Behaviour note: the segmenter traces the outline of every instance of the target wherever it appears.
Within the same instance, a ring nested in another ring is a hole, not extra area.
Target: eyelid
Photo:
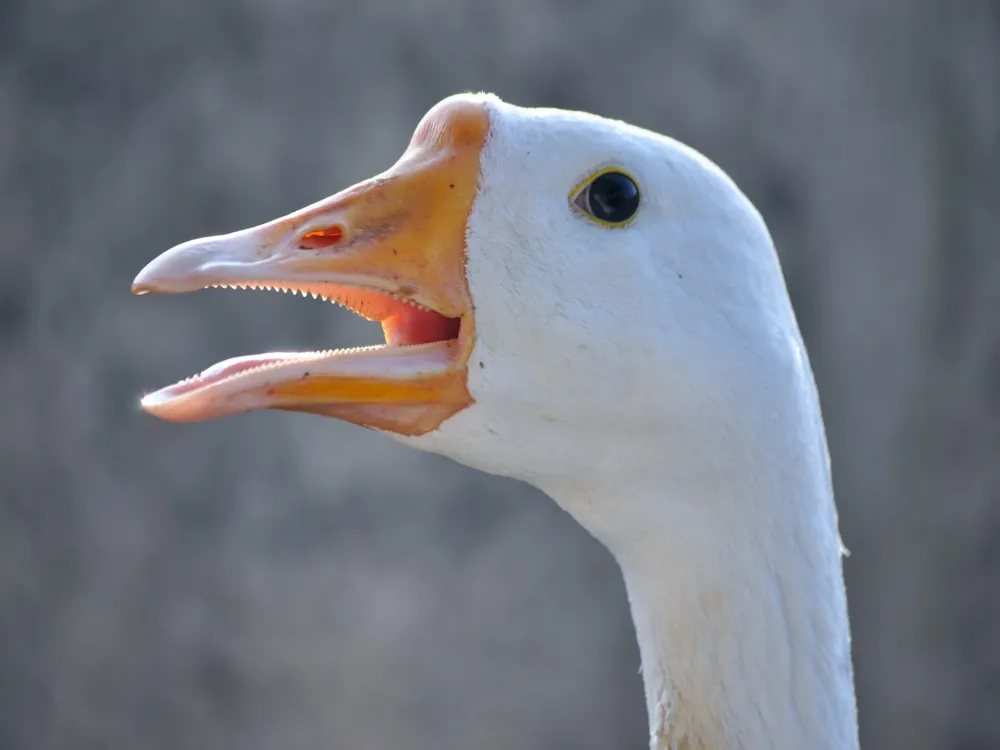
[[[602,167],[580,181],[570,193],[569,202],[571,209],[594,223],[607,228],[618,229],[626,227],[632,223],[638,215],[638,211],[627,220],[621,223],[608,222],[598,218],[580,207],[577,202],[582,194],[596,179],[605,174],[613,172],[620,173],[631,179],[636,188],[641,204],[643,193],[642,188],[638,179],[630,170],[613,164]]]

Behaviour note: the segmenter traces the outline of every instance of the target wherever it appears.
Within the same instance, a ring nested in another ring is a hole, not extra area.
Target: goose
[[[151,260],[133,282],[133,293],[182,293],[209,287],[267,288],[332,300],[383,326],[385,345],[335,351],[273,353],[233,358],[142,398],[141,408],[166,421],[189,422],[267,408],[314,413],[352,422],[483,471],[528,482],[550,497],[608,549],[620,567],[636,631],[652,750],[845,750],[859,746],[842,553],[825,434],[815,382],[769,232],[750,200],[715,163],[677,140],[624,123],[581,112],[515,106],[487,93],[464,93],[440,101],[422,118],[403,156],[388,171],[286,216],[248,229],[186,242]]]

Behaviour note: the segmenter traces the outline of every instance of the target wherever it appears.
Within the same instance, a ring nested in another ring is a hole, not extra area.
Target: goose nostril
[[[312,250],[329,248],[339,243],[343,236],[344,232],[342,227],[338,225],[334,225],[330,227],[311,231],[303,235],[298,245],[300,249]]]

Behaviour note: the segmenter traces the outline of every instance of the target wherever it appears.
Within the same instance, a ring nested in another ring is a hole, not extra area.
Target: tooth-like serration
[[[296,284],[289,284],[267,280],[261,281],[229,282],[216,282],[209,285],[214,288],[235,289],[264,289],[308,297],[334,303],[371,320],[382,320],[386,309],[372,305],[371,294],[376,294],[425,312],[434,312],[433,309],[401,294],[369,287],[353,286],[344,286],[324,283]]]

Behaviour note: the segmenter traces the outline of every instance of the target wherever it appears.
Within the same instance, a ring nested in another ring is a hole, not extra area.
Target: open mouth
[[[302,285],[275,282],[211,283],[210,288],[265,290],[296,294],[337,304],[368,320],[380,323],[385,337],[385,344],[349,348],[299,352],[274,352],[240,356],[222,361],[201,372],[146,396],[142,405],[153,407],[178,397],[215,386],[235,385],[238,379],[258,375],[265,381],[283,375],[296,375],[301,378],[320,376],[333,367],[339,373],[344,372],[339,363],[361,356],[381,358],[384,366],[402,374],[423,370],[446,359],[457,358],[463,318],[448,317],[411,299],[405,299],[399,295],[378,290],[346,287],[325,283]]]

